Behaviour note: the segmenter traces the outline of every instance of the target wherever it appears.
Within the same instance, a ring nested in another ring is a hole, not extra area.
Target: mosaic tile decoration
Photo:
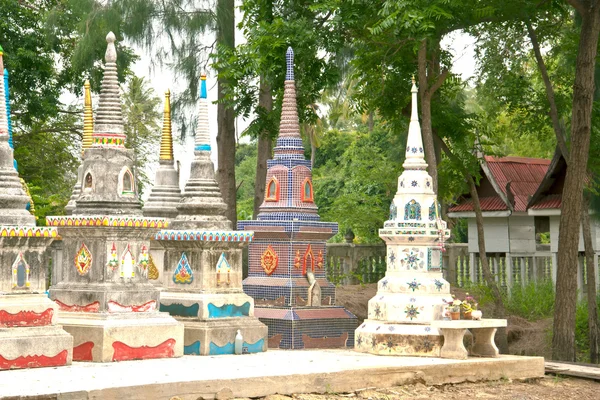
[[[99,226],[122,227],[149,228],[164,228],[168,227],[168,219],[164,218],[135,217],[129,216],[125,217],[113,216],[47,216],[46,221],[49,226],[65,226],[86,227]]]
[[[86,275],[89,271],[92,265],[93,258],[91,253],[85,243],[82,244],[78,252],[76,253],[74,261],[76,269],[81,276]]]
[[[155,234],[154,240],[161,240],[186,241],[204,241],[237,242],[250,242],[253,238],[255,232],[249,231],[198,231],[176,230],[162,230]]]
[[[55,238],[59,237],[57,229],[53,227],[19,226],[0,226],[0,237],[34,237]]]
[[[190,266],[185,252],[183,252],[176,268],[173,275],[173,282],[177,284],[191,284],[194,279],[193,272]]]
[[[267,161],[266,192],[256,220],[238,222],[238,230],[254,231],[254,237],[248,248],[248,276],[243,282],[244,292],[254,298],[256,316],[269,327],[269,347],[290,349],[340,347],[353,346],[356,317],[341,307],[335,307],[335,286],[326,279],[326,241],[338,232],[338,223],[321,222],[314,199],[311,162],[305,159],[297,112],[295,83],[293,79],[293,51],[288,48],[288,79],[285,83],[282,111],[279,133],[274,150],[274,158]]]

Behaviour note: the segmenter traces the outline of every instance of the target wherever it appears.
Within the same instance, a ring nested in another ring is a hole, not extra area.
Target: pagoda
[[[197,130],[195,139],[194,158],[191,165],[190,176],[177,209],[179,215],[171,222],[169,230],[163,230],[157,233],[155,242],[164,248],[163,260],[155,260],[159,271],[163,271],[162,283],[164,288],[160,296],[160,310],[168,312],[185,325],[184,354],[199,355],[234,354],[236,336],[239,331],[243,337],[243,352],[251,353],[267,351],[267,327],[254,316],[254,300],[244,293],[242,287],[242,251],[252,239],[253,232],[232,231],[232,222],[225,217],[226,206],[215,178],[214,166],[210,158],[211,154],[208,120],[208,104],[205,74],[201,80]]]
[[[83,153],[81,190],[70,216],[47,217],[48,225],[57,227],[63,242],[62,261],[55,266],[58,283],[50,289],[50,296],[60,306],[59,321],[74,338],[73,360],[81,361],[108,362],[134,359],[176,357],[183,355],[183,326],[167,314],[158,311],[159,289],[148,282],[149,254],[150,240],[158,230],[166,225],[166,219],[143,217],[134,174],[133,151],[124,147],[125,137],[116,61],[115,35],[111,32],[106,37],[108,43],[105,58],[104,76],[92,136],[92,143]]]
[[[249,273],[243,283],[244,291],[255,299],[255,315],[269,327],[269,347],[291,349],[337,347],[352,347],[354,342],[354,333],[357,323],[356,317],[346,309],[335,306],[335,286],[326,279],[326,241],[338,232],[338,223],[321,222],[314,199],[311,162],[305,159],[297,112],[294,72],[294,54],[292,48],[288,48],[286,55],[287,67],[280,128],[274,153],[274,159],[268,160],[265,197],[256,220],[238,221],[238,229],[254,231],[254,239],[249,246]]]
[[[25,208],[30,200],[22,185],[14,163],[12,140],[9,131],[7,111],[8,100],[5,91],[5,84],[8,80],[8,74],[4,74],[5,79],[0,79],[0,263],[4,266],[0,271],[0,370],[7,369],[60,366],[71,364],[73,343],[73,338],[57,324],[58,306],[45,295],[47,273],[50,261],[48,247],[57,236],[56,228],[36,227],[35,217]],[[4,70],[3,63],[3,51],[0,46],[0,71]]]
[[[389,220],[384,223],[384,228],[379,230],[379,235],[387,244],[387,274],[379,281],[377,294],[368,302],[368,318],[356,331],[355,350],[376,354],[439,357],[443,339],[437,328],[431,326],[432,321],[442,319],[446,302],[451,300],[449,283],[442,277],[442,257],[443,243],[451,236],[445,222],[440,218],[439,205],[432,184],[432,178],[427,172],[417,108],[417,89],[413,79],[412,92],[412,108],[403,171],[398,180],[398,189],[390,208]]]

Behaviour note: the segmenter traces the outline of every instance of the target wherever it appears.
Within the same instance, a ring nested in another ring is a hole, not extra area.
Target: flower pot
[[[473,310],[471,313],[472,319],[475,320],[481,320],[482,316],[482,311],[480,310]]]
[[[452,320],[459,320],[460,318],[460,311],[454,312],[451,311],[450,314]]]
[[[471,320],[472,318],[472,312],[470,311],[465,311],[464,314],[464,319],[467,320]]]

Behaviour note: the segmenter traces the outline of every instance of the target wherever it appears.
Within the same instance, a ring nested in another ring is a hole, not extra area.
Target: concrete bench
[[[431,326],[439,329],[444,338],[444,343],[440,354],[442,358],[457,359],[467,359],[468,355],[483,357],[497,357],[499,353],[498,349],[494,342],[494,338],[498,327],[507,327],[507,320],[503,319],[483,319],[478,321],[472,320],[454,320],[450,321],[442,320],[432,321]],[[470,330],[473,336],[473,344],[469,353],[463,345],[463,339],[467,329]]]

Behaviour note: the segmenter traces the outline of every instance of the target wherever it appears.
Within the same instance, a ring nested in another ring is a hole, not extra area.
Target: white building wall
[[[534,217],[525,215],[523,216],[516,216],[514,215],[508,218],[509,227],[510,253],[532,253],[536,251],[535,230],[535,226]]]
[[[553,252],[558,252],[558,240],[559,234],[560,216],[550,216],[550,228],[551,250]],[[592,244],[593,242],[595,252],[600,250],[600,222],[595,220],[592,216],[591,224]],[[578,251],[582,252],[585,250],[584,246],[582,230],[580,227],[579,238],[579,246]]]
[[[484,217],[484,231],[486,252],[510,252],[509,241],[509,232],[508,217]],[[472,253],[479,253],[477,229],[475,218],[468,218],[468,251]]]

